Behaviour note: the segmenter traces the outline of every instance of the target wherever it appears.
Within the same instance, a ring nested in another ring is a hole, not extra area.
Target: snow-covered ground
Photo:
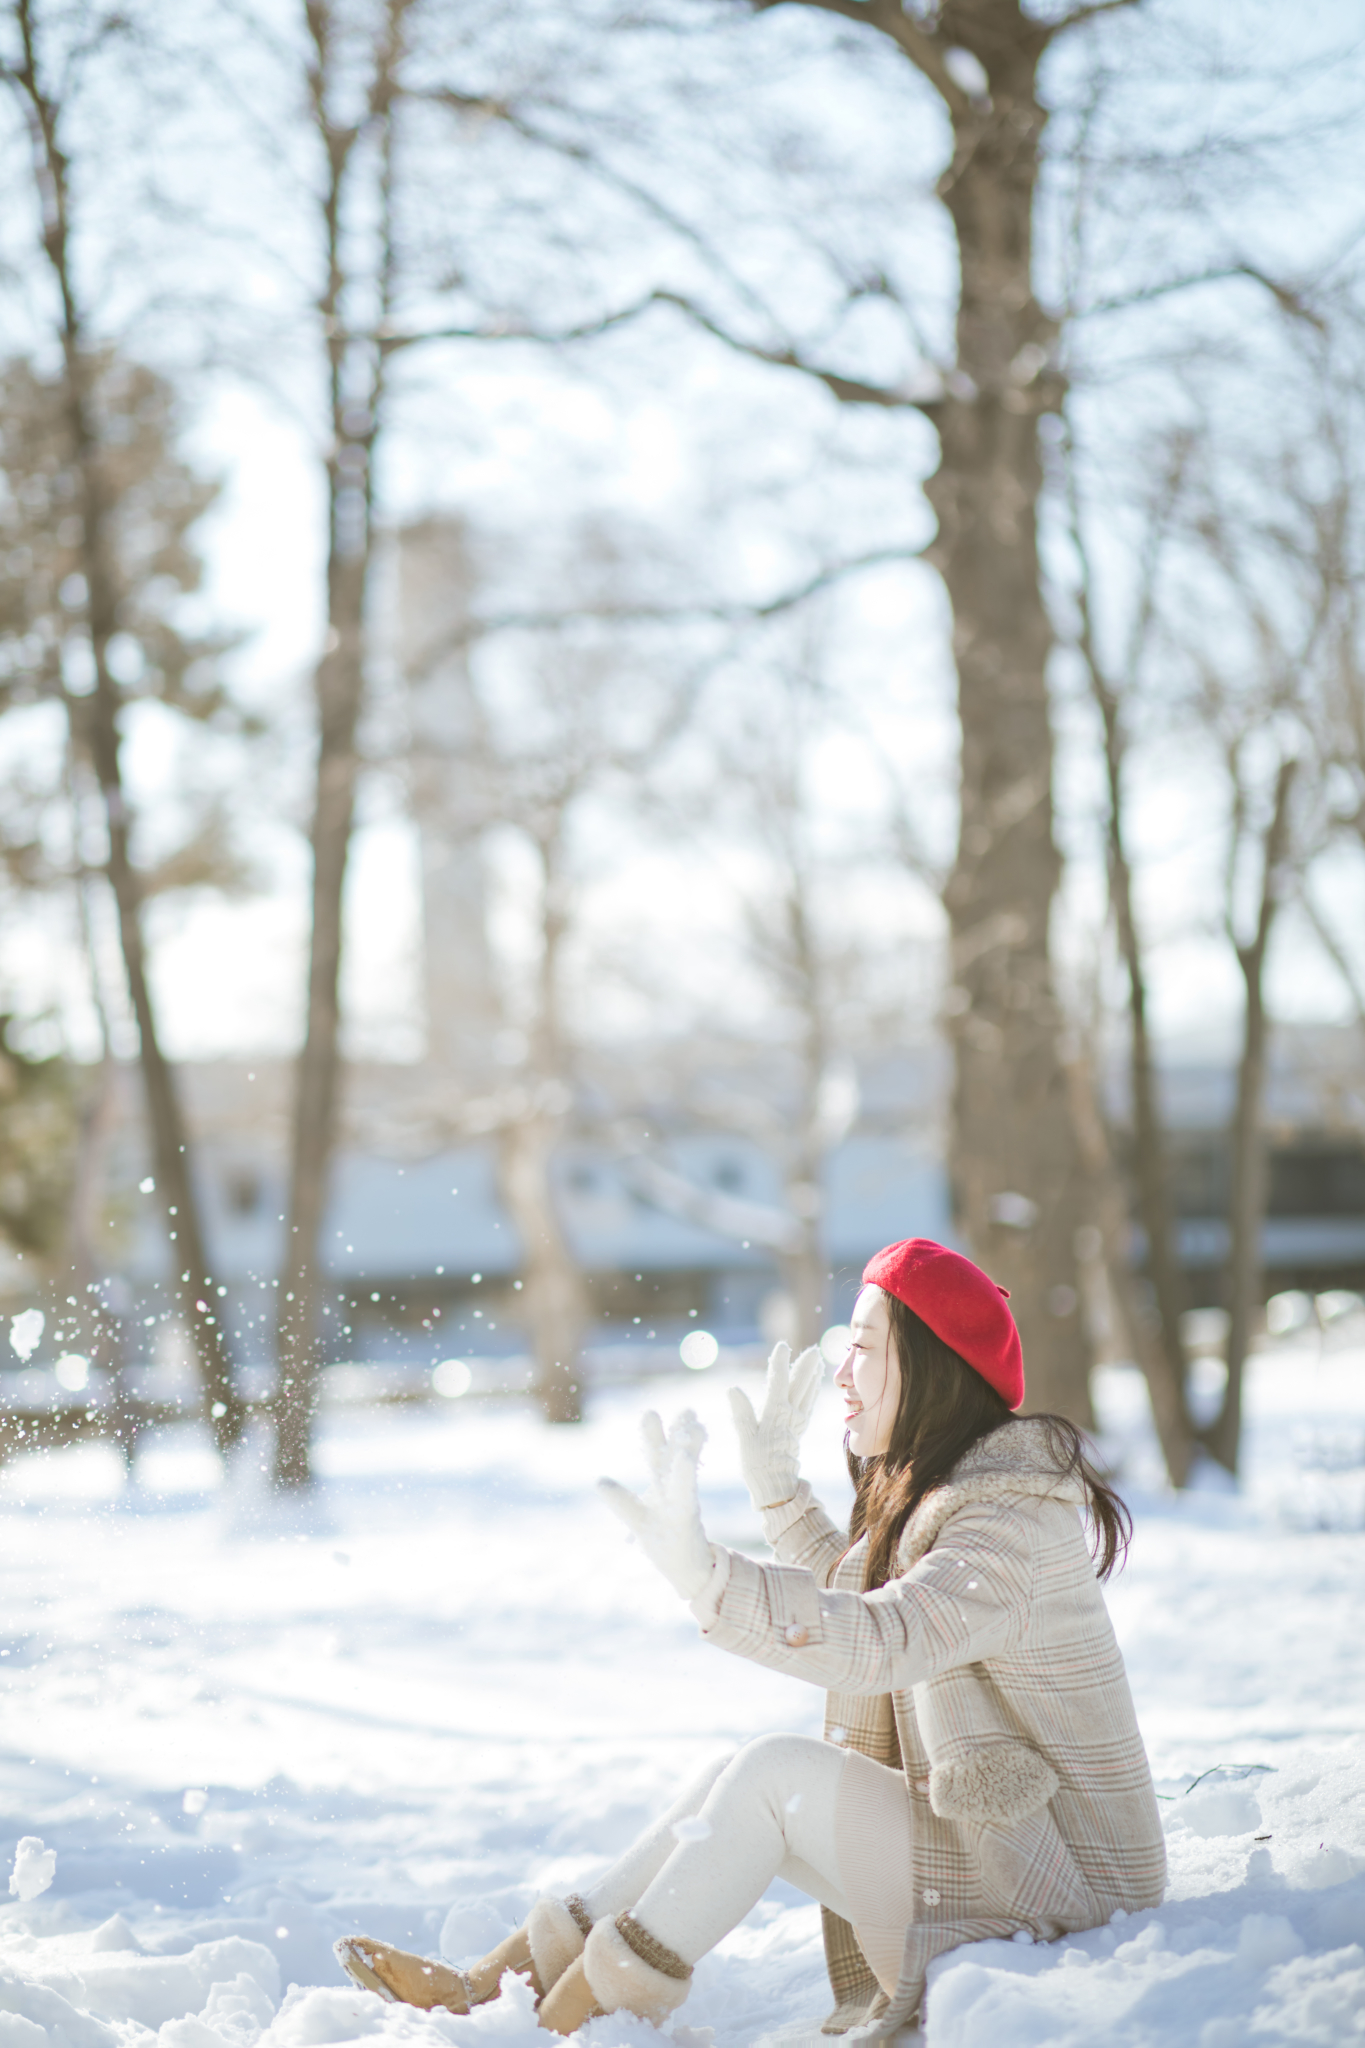
[[[544,2040],[523,1997],[460,2019],[383,2005],[340,1979],[330,1943],[358,1930],[463,1960],[502,1935],[540,1887],[571,1886],[619,1848],[703,1758],[768,1728],[819,1732],[818,1694],[713,1651],[591,1493],[597,1473],[638,1474],[635,1420],[645,1401],[698,1407],[713,1434],[705,1465],[708,1528],[721,1541],[758,1544],[715,1373],[664,1382],[600,1393],[583,1429],[553,1431],[513,1404],[448,1403],[431,1410],[341,1412],[325,1422],[317,1500],[283,1511],[263,1491],[260,1444],[247,1446],[227,1483],[189,1430],[147,1448],[134,1486],[100,1445],[14,1461],[0,1476],[6,1595],[0,1625],[2,1854],[33,1836],[57,1852],[52,1888],[0,1907],[0,2048],[130,2048],[292,2048],[358,2039],[528,2048]],[[1171,1884],[1162,1908],[1054,1945],[983,1944],[941,1960],[930,1981],[928,2048],[1093,2048],[1094,2042],[1185,2048],[1365,2042],[1365,1345],[1328,1355],[1282,1349],[1255,1363],[1245,1494],[1198,1492],[1173,1505],[1153,1483],[1140,1382],[1113,1370],[1101,1389],[1111,1440],[1124,1446],[1138,1526],[1131,1561],[1109,1593],[1168,1818]],[[827,2007],[816,1909],[779,1886],[702,1967],[672,2033],[693,2048],[744,2048],[772,2034],[790,2041]],[[832,1505],[846,1501],[835,1400],[826,1391],[806,1463]],[[587,2048],[658,2041],[641,2023],[614,2018],[585,2029]],[[19,1859],[24,1891],[42,1870],[32,1843]]]

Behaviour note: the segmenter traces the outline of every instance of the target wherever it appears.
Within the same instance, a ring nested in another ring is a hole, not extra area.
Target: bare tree
[[[138,424],[129,385],[140,373],[118,366],[101,343],[82,290],[73,166],[78,112],[104,57],[131,34],[127,10],[94,11],[75,28],[65,13],[38,0],[10,0],[4,11],[0,76],[22,118],[28,144],[38,251],[46,276],[60,377],[50,389],[61,436],[60,470],[72,487],[69,511],[73,577],[64,588],[80,624],[90,666],[89,688],[77,693],[63,678],[62,695],[99,790],[107,843],[104,867],[116,907],[121,948],[136,1025],[157,1186],[166,1210],[174,1261],[217,1443],[226,1449],[240,1432],[241,1412],[219,1323],[207,1313],[212,1283],[199,1215],[189,1138],[174,1075],[161,1044],[146,962],[142,883],[131,849],[133,819],[123,775],[121,718],[128,698],[111,653],[120,632],[130,631],[152,673],[161,670],[169,694],[187,701],[201,685],[191,646],[150,610],[136,617],[140,592],[129,575],[138,562],[139,536],[127,496],[128,465],[111,423]],[[171,577],[191,582],[181,536],[208,499],[200,493],[174,513],[168,501],[158,506]]]
[[[1136,906],[1127,812],[1127,773],[1134,715],[1158,618],[1163,552],[1171,542],[1189,451],[1187,437],[1178,433],[1154,479],[1139,546],[1135,597],[1120,670],[1116,675],[1101,653],[1094,568],[1074,462],[1068,450],[1067,469],[1070,538],[1077,562],[1075,642],[1101,726],[1106,798],[1105,831],[1109,900],[1127,986],[1128,1070],[1133,1136],[1132,1171],[1144,1234],[1154,1313],[1145,1315],[1130,1283],[1128,1247],[1109,1232],[1111,1290],[1126,1306],[1128,1320],[1149,1385],[1153,1415],[1169,1476],[1176,1487],[1184,1485],[1195,1448],[1195,1429],[1186,1401],[1187,1361],[1181,1336],[1184,1291],[1178,1265],[1167,1143],[1159,1103],[1156,1057],[1150,1030],[1147,965]],[[1112,1174],[1113,1161],[1093,1113],[1076,1107],[1077,1125],[1093,1176]]]
[[[1074,1232],[1082,1217],[1077,1151],[1059,1042],[1063,1026],[1049,958],[1049,925],[1061,868],[1052,830],[1052,734],[1045,674],[1053,637],[1038,570],[1037,505],[1043,482],[1037,425],[1061,404],[1056,322],[1036,300],[1033,273],[1034,213],[1046,112],[1038,90],[1039,63],[1058,36],[1121,2],[1079,6],[1048,22],[1026,15],[1020,0],[955,0],[921,13],[884,0],[756,0],[755,12],[780,4],[807,6],[842,18],[887,41],[935,90],[952,126],[952,155],[937,187],[956,233],[960,276],[954,360],[930,379],[938,387],[921,396],[827,368],[789,345],[752,341],[689,308],[714,333],[756,357],[813,376],[842,403],[918,408],[938,431],[941,463],[926,488],[939,528],[927,557],[942,575],[952,609],[962,735],[958,855],[943,894],[951,931],[951,1030],[956,1066],[950,1153],[954,1210],[977,1256],[1008,1286],[1024,1339],[1034,1400],[1090,1424],[1087,1351],[1077,1304]]]
[[[343,890],[354,819],[359,761],[356,736],[365,690],[367,606],[374,555],[374,464],[386,409],[388,354],[380,339],[392,317],[397,261],[395,210],[395,109],[412,0],[382,0],[360,12],[323,0],[300,0],[304,45],[300,85],[315,153],[316,319],[325,359],[328,438],[322,458],[327,491],[326,629],[323,650],[314,673],[318,733],[311,840],[313,867],[305,1036],[298,1063],[292,1130],[286,1246],[281,1273],[275,1481],[286,1488],[311,1483],[310,1443],[316,1401],[322,1280],[319,1245],[337,1117]]]
[[[773,1064],[766,1088],[702,1076],[690,1092],[690,1107],[703,1121],[745,1131],[780,1168],[782,1209],[763,1228],[745,1206],[735,1216],[731,1234],[771,1245],[793,1314],[789,1335],[802,1346],[816,1341],[829,1318],[830,1269],[826,1240],[825,1186],[828,1155],[858,1120],[857,1056],[903,1038],[916,998],[911,960],[902,953],[891,975],[876,971],[896,941],[876,941],[853,907],[860,883],[899,866],[892,833],[864,821],[838,844],[811,779],[821,740],[841,721],[841,709],[824,679],[825,637],[819,622],[806,618],[798,642],[753,658],[744,688],[750,703],[727,704],[713,740],[715,784],[710,803],[699,801],[689,810],[692,833],[734,834],[737,845],[758,857],[759,871],[752,881],[734,884],[740,926],[739,973],[767,996],[761,1021]],[[874,755],[869,748],[867,789],[875,789]],[[725,1227],[723,1210],[711,1215],[711,1227]],[[675,800],[666,813],[682,829]]]
[[[649,671],[648,658],[610,629],[531,630],[480,626],[477,594],[479,559],[499,552],[454,521],[430,521],[402,537],[427,600],[404,620],[403,668],[413,713],[408,768],[411,799],[427,830],[476,856],[494,834],[510,836],[529,863],[526,957],[514,962],[490,947],[504,1081],[490,1089],[487,1066],[460,1047],[465,1100],[446,1113],[450,1125],[490,1136],[497,1145],[499,1185],[519,1236],[524,1316],[535,1364],[537,1398],[548,1421],[573,1422],[582,1417],[580,1351],[593,1314],[590,1293],[559,1213],[553,1167],[578,1099],[578,1064],[566,976],[566,954],[575,936],[582,885],[574,843],[581,815],[613,787],[638,789],[687,714],[689,687]],[[573,588],[620,579],[623,568],[609,539],[586,531],[570,538],[567,580]],[[469,991],[475,1020],[492,1025],[483,991]],[[451,1020],[431,1019],[432,1033],[451,1036]],[[473,641],[484,658],[470,660]]]
[[[1229,741],[1226,758],[1232,804],[1227,873],[1227,930],[1244,984],[1244,1019],[1231,1138],[1231,1192],[1229,1218],[1227,1378],[1220,1410],[1203,1437],[1213,1457],[1229,1471],[1238,1469],[1244,1370],[1253,1332],[1253,1312],[1261,1297],[1261,1236],[1266,1207],[1267,1165],[1263,1122],[1267,1048],[1267,1021],[1264,980],[1267,952],[1276,916],[1286,892],[1286,867],[1290,854],[1291,800],[1298,763],[1293,755],[1282,756],[1276,768],[1266,816],[1257,833],[1252,822],[1252,799],[1244,764],[1250,736],[1242,732]],[[1260,863],[1260,878],[1251,921],[1240,928],[1237,917],[1238,874],[1250,842]]]

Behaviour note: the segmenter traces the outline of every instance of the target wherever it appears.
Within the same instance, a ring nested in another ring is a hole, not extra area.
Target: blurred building
[[[1266,1296],[1294,1289],[1315,1295],[1337,1289],[1365,1291],[1365,1046],[1358,1028],[1286,1025],[1272,1033],[1264,1119],[1269,1158],[1268,1210],[1261,1235]],[[1160,1069],[1160,1097],[1169,1143],[1178,1258],[1186,1278],[1188,1307],[1223,1304],[1232,1165],[1228,1132],[1235,1101],[1236,1073],[1231,1063],[1217,1053],[1175,1053]],[[1117,1065],[1111,1070],[1108,1115],[1122,1138],[1128,1117],[1126,1076]],[[1135,1234],[1135,1255],[1141,1262],[1146,1249],[1140,1232]]]
[[[431,1099],[440,1079],[430,1067],[360,1066],[348,1073],[348,1137],[337,1157],[323,1242],[335,1332],[331,1356],[358,1360],[439,1359],[449,1352],[514,1353],[522,1348],[515,1303],[521,1250],[499,1195],[494,1144],[488,1138],[431,1146]],[[662,1129],[647,1155],[574,1129],[571,1118],[555,1166],[555,1197],[573,1253],[589,1281],[601,1345],[656,1343],[703,1325],[725,1343],[754,1343],[781,1318],[781,1275],[774,1252],[737,1234],[750,1214],[756,1229],[780,1215],[781,1185],[775,1166],[754,1139],[713,1129]],[[292,1070],[283,1063],[214,1062],[183,1069],[190,1114],[199,1138],[197,1162],[205,1232],[237,1358],[250,1367],[268,1360],[273,1334],[273,1283],[281,1258],[285,1202],[286,1114]],[[827,1158],[824,1185],[826,1249],[831,1271],[828,1322],[846,1319],[866,1257],[894,1236],[948,1234],[945,1177],[924,1111],[943,1078],[938,1055],[892,1061],[867,1078],[874,1115],[853,1129]],[[162,1214],[153,1194],[125,1200],[117,1261],[136,1299],[132,1319],[154,1333],[157,1304],[170,1271]],[[121,1136],[115,1182],[135,1190],[146,1169],[139,1131],[131,1122]],[[709,1228],[695,1213],[714,1195],[730,1229]]]

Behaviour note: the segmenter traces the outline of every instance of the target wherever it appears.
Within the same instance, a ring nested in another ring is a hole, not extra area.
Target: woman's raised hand
[[[794,1495],[799,1481],[799,1447],[823,1379],[824,1362],[818,1347],[807,1347],[792,1364],[789,1344],[778,1342],[769,1357],[762,1415],[757,1417],[748,1396],[739,1388],[729,1389],[729,1399],[739,1444],[742,1470],[755,1507],[762,1509],[786,1504]]]
[[[602,1477],[597,1484],[606,1502],[636,1538],[647,1557],[685,1600],[692,1600],[705,1590],[713,1569],[712,1549],[703,1529],[698,1496],[698,1463],[707,1432],[690,1409],[677,1417],[666,1432],[658,1414],[650,1410],[642,1419],[641,1432],[651,1477],[641,1496],[611,1479]]]

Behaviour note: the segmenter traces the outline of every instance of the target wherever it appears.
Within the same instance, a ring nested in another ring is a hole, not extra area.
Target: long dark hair
[[[890,1442],[881,1455],[862,1460],[844,1445],[856,1496],[850,1524],[851,1542],[870,1534],[865,1591],[884,1585],[892,1575],[903,1529],[923,1500],[945,1482],[969,1448],[1014,1418],[1003,1397],[906,1304],[883,1290],[889,1314],[891,1342],[900,1368],[900,1397]],[[1060,1475],[1078,1475],[1084,1488],[1098,1577],[1106,1580],[1128,1549],[1133,1527],[1127,1507],[1087,1458],[1080,1430],[1062,1416],[1048,1414],[1029,1418],[1044,1423]]]

